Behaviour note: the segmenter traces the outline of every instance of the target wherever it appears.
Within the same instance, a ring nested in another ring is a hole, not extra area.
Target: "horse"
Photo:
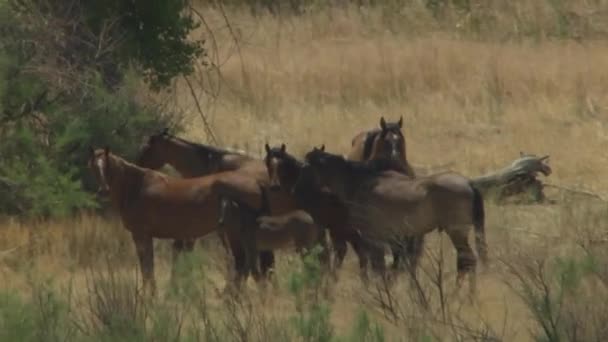
[[[335,195],[325,189],[317,189],[311,177],[302,173],[304,164],[288,153],[284,143],[279,147],[271,147],[265,143],[266,155],[264,159],[268,171],[270,182],[270,191],[275,191],[281,189],[291,192],[295,197],[299,207],[309,213],[315,222],[328,229],[334,248],[334,270],[340,269],[347,250],[346,242],[350,243],[358,257],[361,271],[362,278],[366,278],[365,272],[368,261],[367,252],[375,248],[365,242],[357,231],[349,226],[349,214],[347,206]]]
[[[234,171],[251,178],[265,187],[269,185],[268,175],[263,161],[246,154],[236,151],[231,151],[207,145],[195,143],[169,134],[167,128],[159,133],[150,136],[140,151],[137,164],[152,169],[158,169],[167,164],[171,165],[184,177],[193,177],[211,174],[217,172]],[[298,209],[290,193],[283,191],[274,191],[269,194],[270,215],[280,215]],[[266,277],[274,266],[275,261],[273,252],[261,250],[259,257],[262,276]],[[251,220],[256,215],[250,211],[252,207],[243,205],[243,201],[228,201],[228,205],[236,206],[228,212],[232,215],[242,215]],[[231,246],[238,242],[238,237],[234,237]],[[258,198],[262,195],[258,188],[257,193]],[[235,219],[231,221],[243,221],[245,219]],[[241,202],[240,210],[236,202]],[[248,243],[252,241],[240,241]]]
[[[316,223],[312,216],[307,212],[303,210],[296,210],[280,215],[271,216],[266,214],[269,212],[268,195],[268,189],[261,188],[263,206],[257,219],[258,227],[256,234],[256,243],[260,248],[270,250],[280,249],[291,244],[294,245],[296,252],[303,257],[308,253],[312,251],[316,245],[322,246],[322,251],[318,257],[321,265],[325,266],[328,264],[327,253],[327,249],[324,229]]]
[[[145,288],[155,293],[153,239],[191,240],[202,237],[216,230],[219,211],[219,200],[226,194],[237,195],[253,207],[262,205],[254,201],[261,201],[257,196],[256,184],[250,179],[235,172],[224,172],[198,178],[174,178],[153,170],[137,166],[114,154],[107,147],[103,149],[91,149],[88,165],[99,185],[98,194],[108,194],[113,207],[119,212],[124,227],[130,231],[136,248]],[[242,279],[243,274],[237,274],[237,283]]]
[[[397,122],[387,122],[382,116],[379,123],[380,127],[375,129],[361,132],[354,137],[351,141],[351,149],[347,155],[349,160],[358,161],[363,161],[381,158],[393,159],[403,165],[404,170],[403,172],[413,178],[416,176],[415,172],[407,159],[406,142],[405,137],[402,131],[403,125],[403,119],[401,116]],[[381,148],[373,146],[378,140],[382,140],[383,144]]]
[[[396,170],[412,178],[416,177],[415,171],[408,161],[406,151],[406,143],[404,135],[402,131],[403,125],[403,119],[401,116],[397,122],[386,122],[383,116],[380,119],[380,128],[361,132],[354,137],[351,142],[351,149],[347,155],[349,160],[358,161],[363,161],[381,159],[389,159],[395,161]],[[417,265],[420,259],[424,246],[424,236],[407,237],[404,241],[395,241],[390,244],[393,257],[393,269],[400,269],[402,251],[404,251],[407,259],[411,274],[415,277]]]
[[[189,178],[204,176],[223,171],[236,171],[255,159],[239,151],[233,151],[217,148],[212,146],[194,143],[170,134],[167,127],[157,133],[149,136],[146,143],[142,146],[137,162],[140,166],[156,170],[168,164],[175,168],[182,177]],[[261,273],[265,277],[274,263],[274,255],[272,251],[261,250],[259,254]],[[228,239],[230,244],[236,268],[243,267],[238,263],[245,262],[245,252],[237,246],[239,242],[233,239]],[[176,254],[193,250],[194,240],[182,241],[177,239],[172,246]],[[242,215],[252,218],[251,213],[242,213],[235,207],[231,212],[235,215]],[[244,218],[229,221],[226,225],[243,223]],[[221,241],[225,243],[222,236]]]
[[[220,202],[220,213],[218,224],[222,227],[226,227],[229,236],[239,237],[239,242],[248,246],[251,253],[259,249],[271,251],[288,247],[293,244],[297,253],[303,256],[314,248],[317,244],[323,248],[318,256],[321,266],[327,267],[329,263],[324,231],[305,210],[295,210],[282,214],[271,216],[267,188],[258,184],[262,197],[262,206],[258,210],[247,203],[231,197],[221,197]],[[231,227],[226,225],[226,220],[237,217],[254,217],[257,224],[254,231],[250,230],[245,232],[236,230],[234,225]]]
[[[485,238],[485,214],[484,203],[481,193],[473,186],[468,178],[453,172],[445,172],[413,179],[400,172],[394,171],[395,160],[379,159],[366,162],[350,161],[341,156],[325,152],[324,144],[320,149],[315,147],[305,155],[306,168],[311,168],[319,185],[328,187],[357,213],[356,227],[362,234],[381,241],[410,236],[420,236],[440,227],[446,232],[457,252],[457,283],[459,288],[465,275],[470,274],[470,285],[471,293],[475,293],[477,259],[468,241],[468,232],[474,227],[477,253],[483,264],[487,264],[487,246]]]

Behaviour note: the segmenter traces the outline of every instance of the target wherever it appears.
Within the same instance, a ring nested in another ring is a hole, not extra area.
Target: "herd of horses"
[[[465,275],[471,274],[471,292],[475,291],[475,275],[477,256],[486,263],[487,249],[484,232],[484,203],[480,193],[466,177],[453,172],[444,172],[422,177],[416,175],[407,159],[405,138],[402,129],[402,117],[396,122],[387,122],[381,117],[380,127],[359,133],[352,140],[352,148],[346,157],[325,151],[325,146],[315,147],[300,160],[288,153],[285,144],[273,147],[265,145],[266,156],[262,159],[243,153],[188,141],[170,134],[167,129],[148,137],[134,164],[112,153],[109,148],[91,149],[88,163],[99,185],[99,194],[108,196],[134,241],[145,288],[155,291],[153,238],[173,239],[173,262],[182,254],[192,250],[196,240],[215,231],[231,255],[235,284],[240,284],[250,275],[259,281],[268,278],[275,262],[274,250],[294,246],[299,253],[304,254],[321,245],[320,251],[317,255],[322,266],[336,270],[342,265],[349,244],[358,257],[361,275],[366,280],[368,264],[376,274],[386,275],[385,247],[389,246],[393,256],[392,269],[407,270],[414,278],[423,248],[425,234],[436,229],[448,235],[457,252],[457,282],[460,286]],[[156,170],[169,164],[183,177],[172,177]],[[472,226],[475,233],[476,256],[467,239]]]

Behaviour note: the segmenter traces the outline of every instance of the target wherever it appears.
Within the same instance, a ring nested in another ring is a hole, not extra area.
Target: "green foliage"
[[[300,271],[293,272],[290,277],[288,287],[291,293],[296,296],[300,295],[304,289],[315,288],[321,283],[321,266],[319,262],[319,257],[323,250],[321,246],[317,245],[305,255],[302,261],[302,266]]]
[[[0,176],[11,181],[10,191],[0,197],[0,209],[10,214],[20,214],[33,217],[58,217],[67,215],[80,208],[91,208],[96,206],[93,196],[83,191],[81,180],[85,180],[84,189],[92,191],[97,188],[87,168],[88,147],[108,145],[118,154],[130,159],[134,158],[143,136],[170,124],[170,118],[161,114],[156,108],[139,106],[134,99],[134,93],[136,89],[133,85],[126,84],[113,94],[100,85],[93,87],[91,92],[79,102],[75,103],[69,98],[44,106],[44,124],[34,119],[22,119],[8,125],[0,133],[5,143],[0,146],[0,154],[4,155],[0,163]],[[26,80],[20,79],[23,81],[10,88],[12,93],[17,96],[29,91]]]
[[[74,331],[69,322],[70,307],[65,301],[63,297],[46,285],[40,284],[34,288],[32,299],[25,300],[17,293],[12,291],[6,290],[0,293],[0,340],[5,341],[43,341],[48,342],[69,340]]]
[[[82,208],[92,208],[98,206],[91,194],[97,187],[87,168],[89,146],[109,146],[118,154],[132,161],[145,136],[165,126],[175,126],[177,117],[158,103],[138,101],[141,80],[145,78],[156,91],[169,84],[171,78],[192,71],[192,63],[203,51],[200,43],[186,41],[186,36],[197,25],[182,11],[188,3],[181,1],[154,1],[152,7],[146,2],[131,2],[79,1],[71,3],[69,9],[63,2],[49,8],[48,2],[38,0],[18,1],[0,1],[0,26],[0,137],[0,213],[33,217],[62,217]],[[48,22],[39,20],[35,15],[45,17]],[[66,23],[70,23],[70,32],[66,31]],[[101,45],[109,40],[108,47]],[[46,55],[63,57],[50,58]]]
[[[519,293],[531,312],[534,319],[538,325],[539,329],[533,336],[536,341],[584,340],[591,336],[597,337],[601,340],[605,339],[606,333],[601,325],[594,325],[595,321],[604,319],[606,312],[605,302],[597,302],[597,295],[584,286],[585,280],[593,279],[600,268],[598,262],[592,254],[581,258],[568,257],[557,258],[553,263],[543,262],[537,263],[536,267],[527,267],[526,273],[516,273],[520,284]]]
[[[122,30],[127,36],[121,50],[116,52],[140,64],[143,68],[146,78],[155,90],[168,85],[173,77],[183,74],[188,74],[193,71],[192,62],[204,52],[202,46],[204,42],[193,42],[187,40],[188,34],[199,26],[186,11],[189,1],[181,0],[138,0],[130,1],[116,0],[108,1],[99,0],[84,2],[87,12],[87,22],[94,32],[101,32],[106,21],[111,18],[118,17],[122,25]]]
[[[299,336],[305,341],[312,341],[327,342],[332,341],[333,335],[333,328],[329,320],[331,311],[328,305],[324,304],[316,303],[306,310],[293,317],[292,322]]]
[[[351,331],[349,335],[345,338],[338,338],[337,341],[362,342],[383,342],[386,340],[383,329],[379,324],[372,322],[369,316],[365,310],[360,310],[356,317]]]
[[[305,341],[330,341],[334,338],[333,328],[330,322],[330,316],[331,310],[327,304],[319,300],[318,296],[319,288],[322,282],[322,269],[319,261],[319,257],[323,250],[322,246],[316,245],[312,250],[308,252],[302,260],[300,269],[293,272],[289,278],[288,288],[294,296],[297,314],[291,318],[292,324],[299,336]]]
[[[34,328],[35,324],[33,315],[34,309],[32,306],[22,302],[21,298],[12,292],[0,293],[0,340],[7,341],[33,341],[35,336],[35,332]]]

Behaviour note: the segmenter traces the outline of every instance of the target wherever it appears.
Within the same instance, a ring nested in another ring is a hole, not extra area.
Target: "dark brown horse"
[[[406,146],[406,141],[402,131],[403,125],[403,120],[401,116],[397,122],[386,122],[383,116],[380,119],[380,128],[368,131],[361,132],[353,138],[351,150],[348,154],[348,159],[355,161],[364,161],[382,159],[388,159],[396,162],[390,164],[396,166],[395,170],[414,178],[417,176],[407,159]],[[390,244],[393,257],[393,268],[398,269],[401,265],[402,254],[405,254],[406,258],[411,274],[415,276],[415,271],[424,247],[424,236],[406,237],[404,241],[395,241]]]
[[[367,162],[348,161],[343,157],[325,152],[323,146],[320,150],[316,148],[306,154],[305,160],[321,186],[327,186],[346,203],[351,207],[351,211],[357,214],[357,219],[353,223],[362,235],[387,242],[395,238],[418,236],[440,227],[448,234],[457,252],[458,285],[466,273],[471,273],[471,290],[475,291],[475,279],[476,257],[468,242],[468,233],[471,229],[470,225],[474,226],[477,251],[483,263],[487,261],[487,249],[484,230],[484,203],[480,192],[472,186],[467,178],[455,173],[447,172],[414,179],[394,170],[394,161],[387,159],[380,159]]]
[[[111,153],[108,148],[92,150],[88,164],[98,182],[100,193],[107,193],[113,206],[119,213],[125,228],[131,232],[136,248],[145,285],[155,291],[153,238],[181,240],[191,240],[204,236],[217,229],[220,199],[225,194],[235,194],[253,207],[260,206],[258,185],[249,178],[234,172],[224,172],[204,177],[186,179],[169,177],[159,172],[137,166]]]
[[[183,177],[194,177],[208,175],[216,172],[235,171],[254,180],[263,187],[267,187],[269,183],[268,176],[264,162],[246,154],[227,150],[207,145],[195,143],[174,136],[164,130],[159,133],[151,136],[141,150],[138,160],[138,164],[155,170],[166,164],[172,165]],[[290,194],[284,191],[269,193],[269,215],[279,215],[287,213],[297,208],[295,202]],[[261,251],[259,256],[262,275],[267,275],[274,264],[274,256],[272,251]],[[247,206],[241,201],[242,210],[233,200],[230,205],[235,207],[230,210],[231,215],[237,215],[241,212],[250,219],[255,216],[251,211],[255,206]],[[239,224],[244,218],[227,219],[226,224]],[[258,199],[262,195],[258,187],[257,192]],[[239,255],[239,261],[246,256]],[[236,254],[241,253],[237,247]],[[227,196],[227,198],[239,199],[238,198]],[[236,261],[237,256],[232,251]],[[232,241],[231,246],[236,242]]]
[[[335,251],[334,269],[338,269],[341,265],[347,250],[346,242],[350,243],[358,256],[363,277],[365,277],[368,256],[367,251],[377,252],[378,248],[365,243],[358,232],[349,225],[348,208],[338,197],[327,190],[317,188],[311,175],[303,175],[302,170],[304,164],[288,153],[285,144],[271,148],[267,143],[265,147],[266,151],[265,161],[270,180],[270,188],[272,192],[281,189],[286,190],[294,194],[299,207],[310,214],[318,224],[328,229]]]

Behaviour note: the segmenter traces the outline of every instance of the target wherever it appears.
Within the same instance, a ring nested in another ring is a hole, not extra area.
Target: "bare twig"
[[[206,116],[204,113],[199,101],[199,100],[193,87],[187,76],[184,75],[183,77],[187,84],[191,94],[195,102],[198,111],[200,116],[203,121],[204,126],[206,133],[208,137],[214,144],[218,144],[218,141],[215,136],[210,125]]]
[[[218,5],[223,18],[227,26],[231,36],[235,44],[239,57],[241,64],[241,70],[244,82],[248,86],[250,85],[248,74],[247,74],[244,61],[239,42],[237,36],[234,31],[225,11],[224,7],[221,1],[218,1]]]

